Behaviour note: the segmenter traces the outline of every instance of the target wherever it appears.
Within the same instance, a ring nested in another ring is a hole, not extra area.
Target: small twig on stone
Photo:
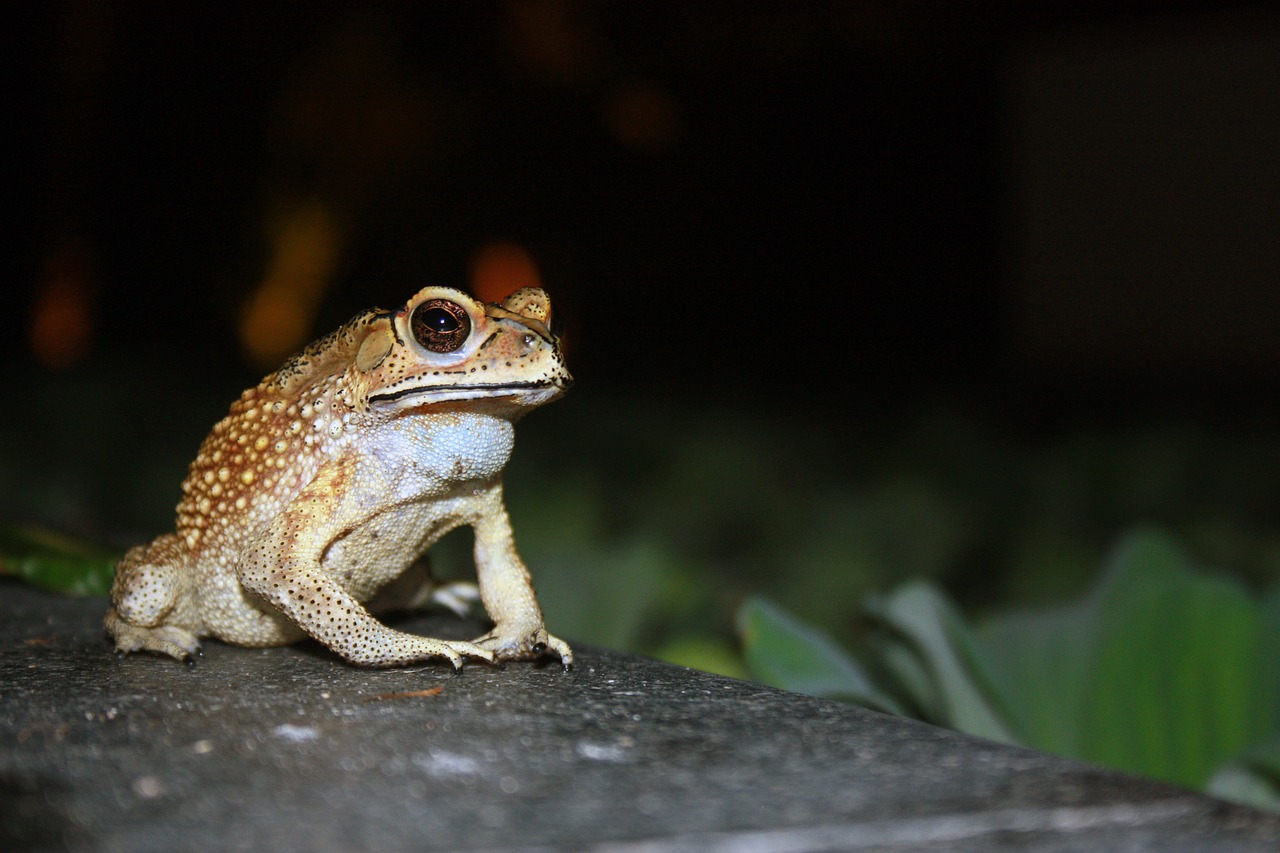
[[[380,701],[393,699],[414,698],[424,698],[438,695],[443,692],[443,686],[437,684],[436,686],[421,690],[401,692],[393,692],[380,694],[364,698],[364,702]]]

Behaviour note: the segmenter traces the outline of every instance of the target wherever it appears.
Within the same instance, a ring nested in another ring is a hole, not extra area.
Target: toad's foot
[[[453,581],[434,585],[430,592],[429,599],[431,603],[445,607],[461,618],[468,616],[480,599],[479,589],[474,582],[464,581]]]
[[[480,599],[478,587],[474,582],[461,580],[442,582],[432,579],[426,560],[421,560],[399,576],[381,588],[373,598],[365,604],[370,613],[387,613],[401,610],[408,611],[418,611],[430,605],[443,606],[461,618],[471,614]]]
[[[121,654],[142,651],[165,655],[190,664],[194,662],[193,656],[200,653],[201,646],[195,635],[183,629],[169,625],[162,625],[150,628],[133,625],[120,618],[113,608],[108,610],[104,622],[105,628],[116,644],[116,651]]]
[[[493,630],[474,641],[478,645],[492,651],[496,661],[516,661],[535,660],[550,653],[557,656],[566,670],[572,666],[573,660],[572,651],[568,643],[551,635],[542,627],[529,631],[508,631],[497,625]]]
[[[337,650],[353,664],[378,668],[387,668],[414,664],[433,658],[446,658],[456,671],[461,669],[466,658],[478,659],[491,664],[497,662],[494,653],[481,645],[462,641],[455,641],[408,635],[402,635],[403,639],[399,639],[393,646],[381,651],[359,649],[353,652]]]

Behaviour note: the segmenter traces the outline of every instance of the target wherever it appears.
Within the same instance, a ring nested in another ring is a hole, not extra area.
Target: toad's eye
[[[410,325],[413,336],[421,345],[432,352],[447,353],[456,351],[466,342],[471,329],[471,322],[466,310],[456,303],[442,299],[432,299],[424,302],[413,311]]]

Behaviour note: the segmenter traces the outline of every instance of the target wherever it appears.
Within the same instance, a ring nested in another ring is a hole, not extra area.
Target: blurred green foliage
[[[862,602],[914,579],[936,581],[968,615],[1054,602],[1082,593],[1095,579],[1109,549],[1125,531],[1146,523],[1168,531],[1194,555],[1253,589],[1280,580],[1280,525],[1267,508],[1280,506],[1280,459],[1267,421],[1152,418],[1120,424],[1080,418],[1053,426],[1033,425],[942,404],[897,413],[861,415],[852,421],[782,408],[738,420],[731,404],[689,407],[655,404],[620,411],[613,401],[583,400],[572,414],[551,409],[524,422],[507,483],[519,547],[531,566],[550,620],[571,636],[719,671],[738,672],[741,662],[725,667],[736,637],[735,615],[744,599],[761,595],[812,623],[846,647],[864,643],[869,621]]]
[[[1046,608],[1009,610],[972,627],[943,592],[929,582],[913,581],[867,606],[876,628],[859,658],[838,652],[828,636],[762,601],[752,600],[743,607],[744,641],[754,675],[779,686],[895,711],[973,734],[1079,758],[1280,810],[1280,670],[1274,665],[1280,646],[1280,585],[1265,596],[1251,595],[1240,583],[1218,574],[1203,573],[1166,535],[1141,530],[1126,537],[1114,551],[1096,585],[1081,599]]]
[[[109,593],[118,554],[99,545],[40,528],[0,526],[0,574],[18,577],[32,584],[61,593],[80,596],[103,596]]]

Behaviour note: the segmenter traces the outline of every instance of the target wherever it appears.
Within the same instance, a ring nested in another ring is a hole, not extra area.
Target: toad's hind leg
[[[285,570],[256,568],[250,560],[249,566],[243,568],[241,580],[244,586],[264,598],[308,634],[350,662],[361,666],[378,667],[401,666],[438,657],[447,659],[456,669],[461,667],[464,657],[471,657],[493,662],[493,652],[469,642],[443,640],[415,635],[393,629],[379,622],[354,598],[330,578],[318,570],[293,569]]]
[[[121,653],[147,651],[189,661],[201,648],[196,632],[200,627],[182,612],[181,587],[185,553],[180,540],[174,534],[165,534],[148,545],[131,548],[118,564],[112,591],[112,606],[107,612],[103,625]]]
[[[340,535],[348,517],[360,507],[361,489],[347,480],[348,469],[336,464],[323,466],[314,479],[244,550],[235,570],[244,589],[260,597],[313,638],[354,664],[373,667],[401,666],[441,656],[459,669],[465,656],[493,662],[493,653],[472,643],[434,639],[405,633],[382,624],[341,584],[321,566],[324,547]],[[333,507],[335,493],[353,501],[353,507]]]

